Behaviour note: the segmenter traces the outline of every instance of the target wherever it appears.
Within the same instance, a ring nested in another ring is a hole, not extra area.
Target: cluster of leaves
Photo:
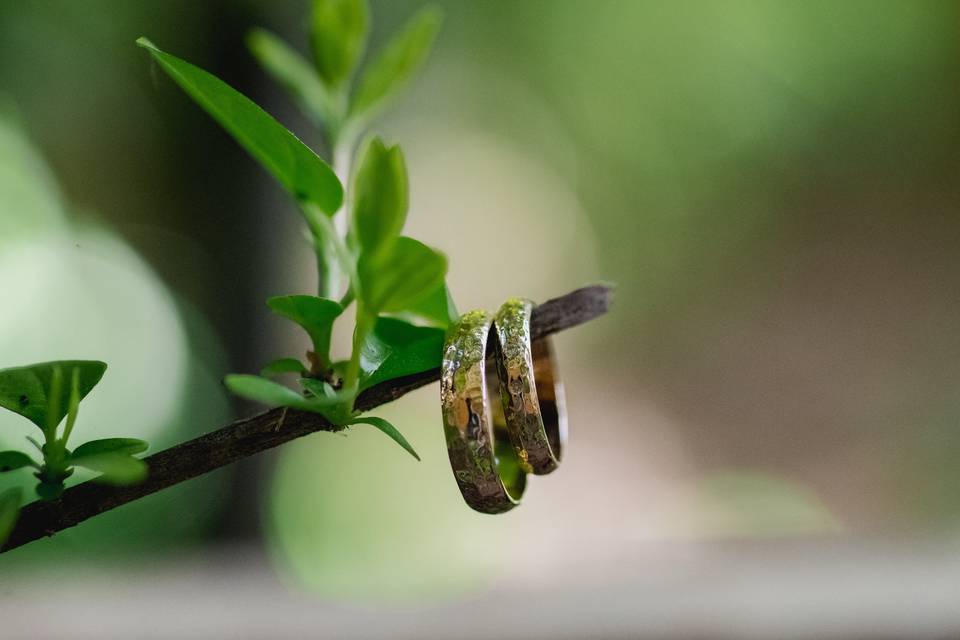
[[[307,225],[319,272],[318,295],[289,295],[268,299],[269,309],[303,327],[312,342],[305,361],[287,357],[271,363],[258,375],[230,375],[224,382],[236,394],[268,405],[289,407],[321,414],[336,425],[368,424],[380,429],[417,458],[413,448],[393,426],[381,418],[360,416],[354,405],[359,393],[375,384],[439,366],[445,331],[457,316],[445,280],[447,260],[443,254],[403,234],[409,203],[406,163],[399,147],[386,145],[379,137],[366,138],[350,175],[354,146],[373,116],[406,86],[427,57],[439,27],[441,17],[435,8],[422,9],[360,70],[369,32],[369,11],[365,0],[314,0],[310,26],[312,64],[277,37],[260,29],[249,34],[250,49],[267,72],[287,88],[307,115],[325,133],[332,158],[342,167],[340,177],[323,159],[257,105],[213,75],[163,51],[142,37],[137,43],[147,49],[163,70],[222,126],[294,197]],[[338,361],[331,356],[331,336],[334,322],[355,302],[356,316],[350,358]],[[297,374],[301,391],[295,391],[270,378],[287,373]]]
[[[95,481],[123,486],[141,481],[147,474],[146,464],[134,456],[149,448],[145,441],[128,438],[113,438],[88,441],[70,451],[68,443],[78,417],[80,403],[100,381],[107,367],[102,361],[77,361],[50,362],[0,370],[0,406],[26,418],[40,429],[44,438],[43,444],[31,437],[27,438],[41,454],[40,462],[21,450],[0,451],[0,473],[31,467],[38,481],[36,492],[41,499],[54,500],[62,494],[65,480],[73,474],[75,467],[82,467],[100,474]],[[21,497],[20,489],[10,489],[0,495],[0,540],[12,528]]]

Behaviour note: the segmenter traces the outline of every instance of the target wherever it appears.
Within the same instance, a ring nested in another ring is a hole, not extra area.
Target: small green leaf
[[[311,42],[318,72],[329,87],[336,88],[351,76],[366,46],[369,24],[368,6],[365,0],[314,0],[311,24]]]
[[[369,118],[372,113],[387,101],[400,93],[420,68],[428,55],[442,22],[442,13],[435,7],[426,7],[413,16],[397,35],[393,37],[367,68],[361,77],[351,109],[351,115],[362,118]]]
[[[294,135],[252,101],[213,75],[157,48],[147,38],[139,38],[136,43],[146,49],[176,83],[216,120],[296,198],[314,203],[328,215],[333,215],[342,204],[343,189],[332,169]]]
[[[261,376],[269,376],[287,373],[292,373],[305,374],[307,371],[302,362],[294,358],[282,358],[272,362],[261,370]]]
[[[361,297],[372,313],[398,312],[408,310],[428,295],[443,282],[447,269],[447,260],[444,255],[417,241],[407,237],[399,237],[390,254],[377,260],[361,256],[358,265],[358,274],[361,284]]]
[[[304,377],[299,379],[300,385],[315,398],[340,400],[345,399],[345,396],[339,398],[336,391],[328,382],[314,378],[308,378]]]
[[[435,328],[415,326],[399,319],[389,318],[379,318],[373,331],[368,336],[363,345],[361,352],[361,369],[362,373],[360,389],[365,389],[385,381],[430,370],[441,364],[445,331]]]
[[[102,473],[93,481],[120,486],[135,484],[146,478],[148,469],[144,461],[122,453],[112,453],[108,452],[71,459],[71,464]]]
[[[360,251],[371,259],[375,259],[391,250],[399,236],[405,222],[408,208],[408,178],[404,158],[399,146],[387,148],[379,137],[373,137],[365,144],[354,180],[353,189],[352,230]]]
[[[305,295],[276,296],[267,300],[268,307],[277,314],[291,320],[301,326],[310,336],[315,352],[327,357],[329,353],[331,334],[334,321],[343,311],[343,307],[337,302],[329,299]]]
[[[453,325],[460,316],[446,283],[442,283],[420,301],[410,306],[408,310],[395,315],[402,319],[414,322],[418,321],[429,326],[446,329]]]
[[[6,490],[0,493],[0,548],[4,544],[13,530],[19,516],[19,512],[22,495],[22,489],[17,487]]]
[[[270,406],[283,406],[306,410],[310,410],[308,400],[298,393],[276,382],[258,376],[233,374],[225,377],[224,382],[229,390],[239,396]]]
[[[51,428],[55,427],[68,412],[70,404],[70,385],[63,384],[63,375],[72,375],[74,369],[78,370],[78,395],[81,400],[95,387],[102,377],[107,367],[105,363],[97,361],[56,361],[0,370],[0,406],[27,418],[42,430],[46,429],[49,419],[55,423]],[[61,372],[59,385],[54,384],[57,370]]]
[[[420,462],[420,457],[405,438],[394,426],[384,419],[376,417],[365,417],[355,418],[349,423],[350,425],[363,424],[367,424],[375,427],[380,430],[393,440],[408,452],[416,459]]]
[[[246,38],[248,47],[265,71],[269,74],[292,95],[304,113],[319,124],[330,126],[336,124],[331,97],[311,64],[275,35],[262,29],[253,29]]]
[[[27,454],[17,451],[0,451],[0,472],[6,472],[26,467],[33,467],[39,469],[39,465],[30,458]]]
[[[144,452],[149,448],[148,443],[142,440],[130,438],[109,438],[89,441],[77,447],[71,454],[71,460],[108,453],[122,454],[129,456]]]

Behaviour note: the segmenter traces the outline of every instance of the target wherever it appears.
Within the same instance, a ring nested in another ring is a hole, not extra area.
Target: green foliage
[[[285,296],[269,298],[267,304],[271,310],[301,326],[308,334],[313,344],[313,350],[328,363],[332,328],[335,320],[342,314],[343,308],[338,302],[320,297],[301,295]]]
[[[371,312],[399,312],[411,310],[432,291],[442,284],[447,270],[447,260],[444,255],[409,237],[399,237],[388,255],[377,258],[362,256],[358,264],[358,273],[363,300]]]
[[[160,66],[187,93],[215,119],[297,199],[312,202],[330,216],[340,208],[343,197],[343,189],[331,168],[295,136],[253,102],[211,74],[159,49],[146,38],[140,38],[136,43],[147,49]]]
[[[367,119],[371,116],[388,101],[400,94],[420,68],[428,56],[441,24],[442,16],[438,9],[431,7],[426,7],[413,16],[401,31],[391,39],[384,49],[369,66],[359,81],[357,91],[350,109],[353,117]]]
[[[310,39],[318,74],[331,89],[336,89],[351,77],[366,45],[369,28],[369,11],[365,0],[314,0]]]
[[[394,426],[384,419],[376,417],[361,417],[353,420],[348,424],[352,425],[361,424],[367,424],[375,427],[392,439],[413,456],[416,460],[420,461],[420,457],[405,438]]]
[[[405,223],[408,209],[408,181],[405,161],[399,146],[387,148],[379,137],[374,137],[367,143],[354,179],[353,192],[352,231],[359,251],[368,259],[378,257],[391,250]]]
[[[364,342],[361,351],[361,390],[389,380],[427,371],[438,366],[442,355],[445,331],[430,327],[421,327],[393,318],[381,317],[377,321],[374,329]]]
[[[332,122],[338,117],[333,97],[308,61],[273,34],[261,29],[255,29],[248,35],[247,42],[248,47],[264,69],[293,96],[302,111],[319,125]]]
[[[95,480],[99,482],[124,485],[141,481],[147,474],[146,464],[133,456],[148,449],[147,442],[129,438],[114,438],[89,441],[71,451],[66,447],[78,417],[80,403],[100,381],[107,367],[105,363],[97,361],[56,361],[0,370],[0,405],[26,418],[41,429],[45,440],[42,445],[29,438],[43,456],[43,463],[36,462],[28,455],[18,451],[0,452],[0,473],[33,466],[38,482],[36,493],[44,500],[58,499],[64,489],[64,481],[73,474],[75,467],[87,468],[100,474]],[[65,416],[64,428],[58,434],[58,429]],[[0,512],[0,530],[4,516]]]
[[[313,65],[275,36],[259,29],[249,33],[248,46],[263,68],[289,91],[308,116],[326,130],[331,152],[344,173],[337,178],[323,161],[258,106],[208,73],[161,51],[143,38],[138,41],[194,100],[221,124],[295,196],[308,227],[318,265],[319,296],[297,295],[269,298],[269,309],[303,327],[313,344],[305,363],[286,357],[267,365],[259,375],[229,375],[224,382],[233,393],[260,403],[319,413],[335,425],[369,424],[381,430],[416,457],[412,448],[394,427],[380,418],[360,417],[354,406],[359,391],[394,378],[424,371],[439,365],[444,329],[457,317],[445,280],[448,259],[439,252],[401,234],[409,211],[409,184],[402,150],[373,136],[364,144],[352,181],[347,174],[356,139],[371,115],[406,87],[426,59],[441,23],[439,11],[431,7],[418,12],[387,44],[363,72],[351,99],[352,82],[367,42],[369,18],[366,0],[314,0],[310,29]],[[354,301],[357,309],[350,359],[334,364],[329,351],[334,323]],[[334,221],[343,201],[353,202],[348,214],[349,238],[341,236]],[[299,373],[299,393],[266,377],[285,373]],[[349,185],[352,197],[348,199],[340,184]]]
[[[68,413],[71,394],[71,388],[66,385],[62,377],[64,371],[74,371],[78,377],[77,395],[81,401],[101,379],[107,367],[106,363],[95,361],[63,361],[43,363],[0,370],[0,406],[26,418],[42,430],[56,427]]]

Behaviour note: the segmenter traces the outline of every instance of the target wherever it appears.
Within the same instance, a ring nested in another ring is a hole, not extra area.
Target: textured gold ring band
[[[563,387],[558,375],[550,339],[544,337],[532,343],[530,332],[530,319],[534,304],[527,299],[513,298],[502,305],[495,318],[499,350],[497,356],[501,398],[506,425],[520,461],[527,471],[539,475],[547,474],[558,468],[567,434],[567,422]]]
[[[489,339],[492,332],[492,316],[486,312],[477,310],[463,315],[451,329],[445,342],[441,371],[441,402],[446,442],[453,472],[464,499],[471,508],[484,513],[502,513],[518,505],[526,482],[526,474],[516,462],[514,449],[506,438],[496,438],[495,423],[499,407],[490,403],[490,386],[496,392],[496,381],[488,379],[488,374],[496,375],[495,368],[487,368]]]

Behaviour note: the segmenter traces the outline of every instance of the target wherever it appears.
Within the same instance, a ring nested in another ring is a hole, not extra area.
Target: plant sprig
[[[42,431],[43,444],[28,436],[29,440],[41,454],[40,462],[21,450],[0,451],[0,473],[31,467],[38,482],[35,493],[43,500],[54,500],[64,492],[64,481],[73,474],[76,467],[82,467],[100,474],[94,480],[108,484],[125,485],[142,481],[148,472],[145,463],[134,456],[147,450],[148,444],[141,440],[130,438],[112,438],[89,441],[70,451],[68,444],[78,418],[80,403],[100,381],[108,366],[104,362],[75,360],[50,362],[0,370],[0,406],[28,419]],[[3,506],[10,507],[13,494],[4,493]]]
[[[144,38],[137,40],[176,83],[229,132],[295,198],[307,228],[318,268],[318,296],[292,295],[269,298],[269,309],[300,326],[311,339],[305,362],[286,356],[267,365],[259,375],[228,375],[224,382],[235,394],[266,404],[320,413],[336,425],[372,424],[417,458],[415,451],[397,429],[381,418],[360,416],[354,405],[359,392],[373,384],[437,367],[440,361],[445,330],[457,316],[446,282],[447,260],[442,253],[402,234],[409,208],[409,186],[405,159],[399,146],[389,146],[373,135],[363,142],[356,167],[350,167],[357,141],[374,116],[403,91],[427,58],[441,23],[440,11],[430,6],[418,12],[361,68],[369,33],[369,11],[365,0],[314,0],[309,36],[313,58],[310,62],[272,33],[257,29],[248,36],[248,46],[265,70],[290,92],[299,106],[325,134],[331,162],[327,163],[253,102],[211,74],[161,50]],[[357,305],[350,358],[335,361],[330,348],[333,326],[351,304]],[[271,379],[271,375],[298,374],[299,393]]]

